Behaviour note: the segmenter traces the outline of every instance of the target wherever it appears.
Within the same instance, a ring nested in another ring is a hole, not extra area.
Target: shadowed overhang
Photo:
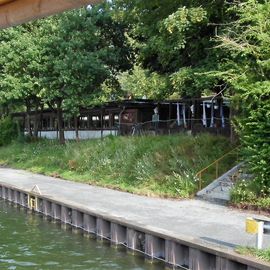
[[[0,0],[0,28],[4,28],[17,25],[31,20],[41,18],[67,10],[77,8],[83,6],[83,5],[94,4],[101,2],[101,0]]]

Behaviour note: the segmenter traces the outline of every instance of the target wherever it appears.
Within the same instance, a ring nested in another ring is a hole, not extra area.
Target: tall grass
[[[201,135],[193,137],[186,135],[168,136],[128,137],[109,137],[102,140],[91,140],[78,142],[68,142],[63,146],[54,141],[43,140],[36,142],[22,144],[15,141],[12,145],[0,148],[0,163],[14,167],[29,170],[35,172],[80,182],[110,187],[140,194],[169,197],[187,197],[193,194],[197,188],[197,183],[194,175],[200,170],[231,149],[229,142],[226,138],[207,135]],[[229,169],[231,166],[230,162],[224,165]]]
[[[270,262],[270,248],[259,250],[255,248],[247,247],[238,247],[236,250],[238,253],[243,255],[256,257],[257,259],[262,260],[268,262]]]

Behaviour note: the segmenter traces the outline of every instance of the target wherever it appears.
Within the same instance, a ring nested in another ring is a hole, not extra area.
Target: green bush
[[[258,196],[262,197],[266,197],[270,195],[270,120],[269,122],[270,116],[270,91],[266,89],[264,84],[255,84],[256,90],[242,95],[245,106],[244,118],[239,119],[238,124],[239,124],[238,128],[242,145],[243,152],[242,153],[247,165],[248,170],[254,177],[254,181],[247,187]],[[270,83],[266,85],[269,87]]]
[[[18,127],[16,123],[9,117],[5,117],[5,118],[0,119],[0,146],[6,145],[10,143],[14,138],[18,137]]]
[[[256,200],[256,194],[252,191],[251,190],[249,186],[250,185],[250,181],[242,180],[243,181],[238,182],[232,190],[231,193],[231,201],[236,204],[247,203],[254,203]]]
[[[232,190],[231,193],[231,202],[240,206],[245,207],[251,207],[252,209],[269,210],[270,208],[270,198],[269,196],[261,197],[263,196],[258,196],[256,192],[254,190],[254,185],[256,185],[256,181],[247,180],[243,180],[239,182],[238,182]]]

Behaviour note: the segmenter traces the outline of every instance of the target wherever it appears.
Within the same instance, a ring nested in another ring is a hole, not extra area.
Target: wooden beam
[[[3,5],[13,1],[15,0],[0,0],[0,5]]]
[[[101,0],[16,0],[12,1],[6,0],[0,0],[0,28],[5,28],[40,18],[41,18],[67,10],[82,7],[80,6],[91,4],[96,4],[103,1]]]

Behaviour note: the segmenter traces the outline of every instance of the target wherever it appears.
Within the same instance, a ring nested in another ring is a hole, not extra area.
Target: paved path
[[[86,208],[93,212],[112,217],[143,227],[147,229],[176,236],[183,239],[192,239],[212,246],[230,249],[236,245],[251,246],[255,244],[255,236],[246,234],[245,231],[245,218],[253,215],[221,206],[198,200],[189,200],[177,201],[154,198],[150,198],[126,193],[58,179],[30,173],[23,171],[4,168],[0,168],[0,183],[5,183],[24,190],[30,191],[34,185],[38,185],[43,195],[59,201],[61,201]],[[265,247],[270,247],[270,237],[266,236],[264,243]]]

